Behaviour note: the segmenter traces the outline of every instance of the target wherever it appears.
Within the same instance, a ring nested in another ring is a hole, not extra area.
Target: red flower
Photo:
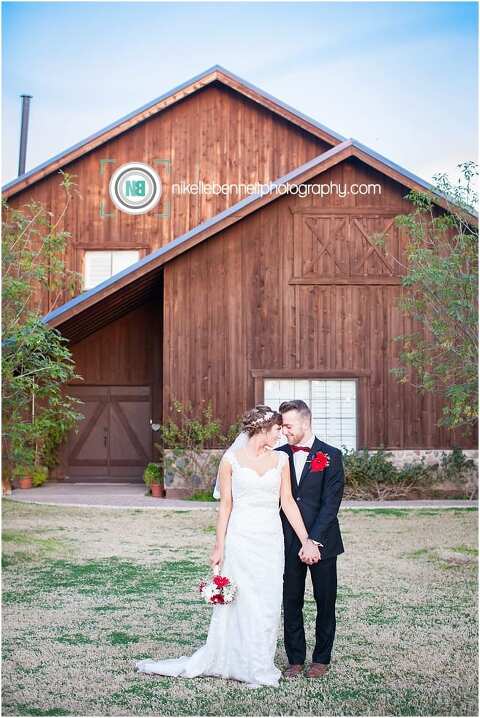
[[[218,588],[222,588],[225,586],[229,585],[230,582],[228,578],[217,575],[213,577],[213,581]]]
[[[329,464],[329,458],[328,454],[324,453],[325,452],[318,451],[315,456],[312,460],[311,465],[311,471],[321,471],[325,469]]]
[[[224,598],[222,594],[214,594],[211,599],[212,603],[215,603],[224,604]]]

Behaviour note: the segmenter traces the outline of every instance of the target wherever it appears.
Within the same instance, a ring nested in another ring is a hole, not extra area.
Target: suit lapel
[[[320,446],[321,447],[319,439],[315,436],[314,443],[313,441],[312,447],[307,457],[298,486],[298,490],[300,490],[302,483],[310,471],[311,469],[311,462],[316,453],[321,450]],[[289,451],[293,454],[293,452]]]
[[[290,471],[291,484],[292,492],[293,496],[296,496],[298,490],[298,486],[297,482],[294,462],[292,449],[288,445],[287,452],[289,457]]]

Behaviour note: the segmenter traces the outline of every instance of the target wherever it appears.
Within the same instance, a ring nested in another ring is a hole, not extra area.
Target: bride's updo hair
[[[259,404],[255,406],[255,408],[246,411],[242,418],[242,427],[249,437],[265,429],[267,430],[271,428],[276,424],[282,426],[282,415],[278,412],[273,410],[268,406]]]

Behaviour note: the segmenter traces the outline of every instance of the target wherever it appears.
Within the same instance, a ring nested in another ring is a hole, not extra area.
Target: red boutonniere
[[[315,456],[312,460],[311,465],[311,471],[321,471],[325,469],[325,468],[329,466],[329,459],[330,459],[329,455],[323,452],[318,451]]]

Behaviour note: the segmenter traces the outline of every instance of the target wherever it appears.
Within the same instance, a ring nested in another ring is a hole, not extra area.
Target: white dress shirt
[[[299,483],[308,455],[306,451],[298,451],[293,454],[293,457],[297,484]],[[299,445],[303,446],[307,446],[311,449],[315,439],[315,435],[313,433],[310,438],[302,441]]]

